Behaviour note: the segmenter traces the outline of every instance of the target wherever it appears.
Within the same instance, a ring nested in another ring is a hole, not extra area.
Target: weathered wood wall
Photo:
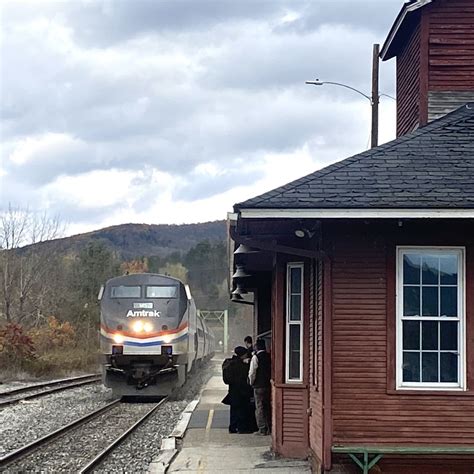
[[[420,25],[417,25],[408,39],[403,50],[397,57],[397,136],[401,136],[418,128],[420,119],[420,108],[419,110],[420,99]]]
[[[441,117],[470,101],[474,101],[474,2],[470,0],[438,0],[421,9],[413,28],[404,40],[404,44],[397,56],[397,136],[408,133],[430,121]]]

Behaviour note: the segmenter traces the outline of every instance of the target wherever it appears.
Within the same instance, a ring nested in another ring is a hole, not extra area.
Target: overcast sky
[[[235,204],[368,148],[370,130],[370,103],[355,93],[335,86],[309,87],[303,81],[316,78],[347,83],[369,94],[372,44],[383,43],[403,0],[133,0],[1,1],[1,107],[0,206],[15,205],[57,214],[68,224],[68,235],[125,222],[156,223],[185,223],[224,219]],[[395,138],[395,103],[382,97],[380,142]],[[394,61],[381,64],[381,91],[394,96]]]

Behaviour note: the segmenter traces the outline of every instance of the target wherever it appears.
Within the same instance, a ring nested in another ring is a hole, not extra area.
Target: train
[[[123,397],[130,396],[165,396],[184,383],[192,370],[214,354],[214,335],[200,316],[188,285],[177,279],[167,275],[148,273],[123,275],[110,279],[102,287],[99,294],[100,306],[100,347],[103,385],[112,389],[114,395]]]

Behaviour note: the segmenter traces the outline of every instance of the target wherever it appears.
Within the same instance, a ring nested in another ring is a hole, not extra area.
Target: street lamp
[[[378,128],[379,106],[380,96],[386,96],[396,100],[395,98],[388,95],[379,93],[379,45],[374,43],[373,48],[372,80],[372,95],[370,96],[349,85],[337,82],[324,81],[320,81],[317,79],[314,81],[306,81],[306,84],[318,86],[328,84],[343,87],[353,91],[368,99],[371,105],[372,112],[371,129],[371,148],[378,146]]]

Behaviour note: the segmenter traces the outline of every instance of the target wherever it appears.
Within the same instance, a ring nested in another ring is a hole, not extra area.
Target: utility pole
[[[379,91],[379,54],[380,44],[374,44],[373,47],[372,75],[372,95],[371,99],[372,113],[371,136],[371,148],[377,147],[378,145],[379,112],[379,102],[380,98]]]

